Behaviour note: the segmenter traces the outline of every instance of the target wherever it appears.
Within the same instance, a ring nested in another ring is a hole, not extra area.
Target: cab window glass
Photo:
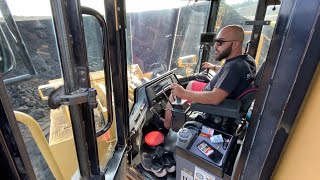
[[[252,31],[252,25],[244,25],[246,21],[253,21],[257,8],[258,0],[247,1],[247,0],[234,1],[230,0],[223,0],[220,5],[216,24],[215,31],[218,32],[222,28],[228,25],[232,25],[234,24],[239,25],[244,28],[245,32],[245,37],[243,47],[243,52],[245,51],[246,43],[250,40]],[[270,44],[270,40],[272,36],[274,29],[278,13],[279,13],[280,5],[272,6],[267,7],[266,15],[264,20],[270,20],[272,24],[268,25],[264,25],[262,31],[258,47],[257,52],[255,59],[258,70],[261,65],[265,60],[267,55]],[[219,62],[214,61],[214,50],[210,52],[210,57],[209,62],[212,62],[216,64]]]
[[[143,0],[138,4],[133,0],[126,1],[127,39],[127,48],[129,99],[129,108],[131,109],[134,99],[134,89],[155,78],[171,70],[176,69],[175,73],[183,76],[193,74],[195,65],[199,59],[200,41],[200,34],[205,31],[206,24],[209,12],[210,5],[210,1],[203,1],[163,0]]]
[[[0,13],[1,11],[0,26],[3,31],[3,35],[8,43],[7,49],[11,49],[16,64],[4,77],[5,81],[15,77],[25,77],[24,75],[29,74],[30,64],[34,67],[38,75],[24,81],[13,84],[7,84],[6,87],[8,93],[14,110],[25,115],[22,117],[27,117],[31,116],[39,125],[43,135],[46,139],[56,161],[61,167],[63,171],[64,177],[70,179],[78,167],[74,143],[73,144],[71,123],[68,120],[68,115],[64,107],[52,111],[48,106],[47,98],[51,91],[63,84],[58,47],[56,41],[52,14],[49,0],[30,0],[26,1],[10,0],[0,2]],[[31,129],[22,123],[19,123],[20,130],[37,179],[55,179],[40,151],[33,137],[30,133]],[[64,157],[60,152],[64,154],[68,154],[68,163],[64,163]],[[11,23],[8,18],[11,14],[15,23]],[[64,165],[68,164],[73,166],[68,171]],[[63,136],[57,132],[63,132]],[[4,5],[7,4],[8,8]]]
[[[187,75],[191,75],[194,73],[196,64],[201,59],[200,39],[201,33],[206,31],[207,23],[210,7],[210,2],[194,2],[190,2],[185,6],[180,9],[179,21],[175,38],[173,53],[170,64],[170,69],[178,68],[175,72],[178,75],[186,76]]]
[[[243,45],[243,52],[244,52],[246,44],[250,39],[251,35],[252,27],[252,25],[245,25],[245,21],[253,21],[257,7],[258,0],[254,0],[250,1],[244,0],[235,1],[229,0],[222,0],[220,3],[220,7],[219,7],[217,19],[215,27],[215,32],[219,32],[222,28],[228,25],[238,25],[242,27],[245,31],[245,37]],[[214,50],[210,50],[210,55],[209,62],[211,62],[218,65],[218,61],[214,61]]]
[[[263,26],[259,44],[257,52],[256,59],[257,67],[260,68],[260,67],[265,60],[266,60],[269,49],[270,44],[271,40],[273,34],[277,19],[280,8],[280,5],[279,5],[274,6],[272,5],[267,8],[265,20],[271,21],[271,22],[269,26]]]

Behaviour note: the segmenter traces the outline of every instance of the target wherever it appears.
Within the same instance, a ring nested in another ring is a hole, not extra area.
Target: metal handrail
[[[113,122],[113,116],[112,97],[111,81],[110,62],[109,55],[107,50],[106,49],[108,37],[107,34],[107,28],[106,23],[102,15],[97,11],[93,9],[88,7],[82,6],[81,8],[82,14],[86,14],[95,17],[97,21],[98,21],[102,31],[103,43],[102,52],[103,50],[103,56],[104,70],[106,89],[106,95],[108,98],[106,102],[107,111],[108,115],[108,123],[101,129],[97,132],[96,133],[97,138],[109,130]],[[109,83],[109,85],[106,84]]]

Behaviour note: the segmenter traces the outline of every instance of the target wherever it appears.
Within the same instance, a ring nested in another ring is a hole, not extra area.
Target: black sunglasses
[[[225,43],[226,42],[231,42],[236,41],[238,40],[230,40],[228,41],[220,39],[215,39],[215,44],[218,46],[222,46],[224,42]]]

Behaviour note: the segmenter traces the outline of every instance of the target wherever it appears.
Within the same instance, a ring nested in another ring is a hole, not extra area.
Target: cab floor
[[[169,173],[165,176],[161,178],[160,178],[156,176],[151,172],[144,169],[141,164],[138,164],[136,168],[137,168],[138,172],[139,170],[141,174],[145,179],[156,180],[175,180],[176,178],[176,174],[175,172],[171,173]],[[173,152],[174,156],[176,156],[175,150],[176,146],[177,133],[173,131],[172,132],[171,128],[167,135],[165,139],[165,141],[163,145],[164,148],[172,152]],[[150,151],[150,149],[145,149],[145,151]]]
[[[159,177],[155,176],[152,172],[144,170],[144,169],[140,163],[137,167],[137,168],[141,173],[144,178],[144,179],[149,180],[175,180],[176,178],[176,174],[175,172],[171,173],[169,173],[165,176],[163,177]]]

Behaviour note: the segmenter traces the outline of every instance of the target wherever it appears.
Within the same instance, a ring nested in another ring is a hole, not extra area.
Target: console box
[[[202,176],[204,180],[205,179],[213,179],[218,180],[225,179],[229,179],[230,177],[224,175],[226,165],[227,165],[231,150],[234,146],[236,142],[236,138],[233,136],[222,132],[215,129],[214,135],[221,134],[225,142],[228,141],[224,148],[223,143],[212,143],[208,137],[204,137],[198,134],[194,136],[191,141],[187,142],[186,144],[179,142],[176,147],[176,174],[177,179],[201,179]],[[201,141],[205,141],[218,151],[223,154],[222,159],[217,163],[214,162],[200,151],[197,146]]]

